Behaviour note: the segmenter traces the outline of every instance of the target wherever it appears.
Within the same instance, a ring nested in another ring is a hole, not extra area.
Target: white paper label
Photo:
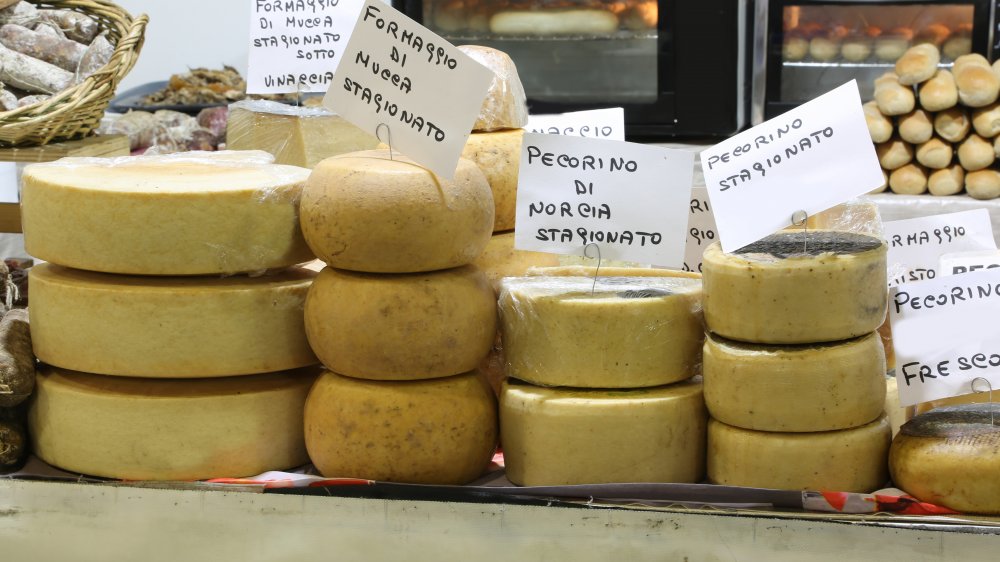
[[[525,129],[532,133],[555,134],[621,141],[625,141],[624,109],[619,107],[606,109],[577,111],[559,114],[537,115],[530,115]]]
[[[856,82],[852,81],[767,122],[739,134],[700,153],[702,166],[724,252],[731,252],[790,225],[793,215],[802,210],[811,215],[869,192],[883,183],[883,176],[865,121]]]
[[[342,59],[341,53],[349,38],[362,6],[362,0],[249,0],[251,8],[250,39],[247,78],[247,93],[263,94],[268,93],[325,92],[332,83],[335,68]]]
[[[904,406],[973,392],[972,383],[977,376],[986,378],[993,389],[1000,389],[1000,331],[997,327],[997,320],[1000,316],[1000,268],[935,279],[909,283],[892,289],[889,308],[896,362],[896,373],[901,402]]]
[[[708,195],[707,188],[703,187],[692,187],[689,209],[688,229],[684,265],[683,270],[702,273],[702,258],[705,248],[717,239],[716,226]]]
[[[887,260],[891,277],[889,281],[890,286],[937,277],[940,257],[947,253],[975,250],[997,249],[987,209],[976,209],[962,212],[885,222],[883,232],[888,244]]]
[[[373,134],[399,151],[445,178],[453,178],[458,161],[487,93],[494,73],[440,37],[378,0],[366,0],[344,54],[344,63],[338,66],[331,86],[324,99],[324,105],[365,131]]]
[[[19,176],[16,162],[0,162],[0,203],[19,203],[19,197],[18,180]]]
[[[525,133],[522,146],[518,184],[515,247],[519,249],[581,256],[585,247],[592,243],[599,247],[601,258],[680,268],[683,263],[687,214],[693,171],[693,153],[640,144],[557,135]],[[591,251],[588,255],[595,258],[597,252]]]
[[[996,250],[988,250],[984,251],[960,252],[945,254],[940,257],[938,272],[942,276],[957,275],[980,270],[1000,268],[1000,251]]]

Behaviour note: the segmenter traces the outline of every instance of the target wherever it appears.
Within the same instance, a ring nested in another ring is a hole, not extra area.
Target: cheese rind
[[[318,371],[309,369],[233,378],[193,380],[158,380],[100,376],[43,365],[38,371],[37,390],[28,412],[33,451],[44,461],[65,470],[97,476],[130,480],[195,480],[222,477],[250,476],[269,470],[283,470],[307,463],[302,426],[303,404]]]
[[[502,336],[509,376],[543,386],[564,386],[580,388],[635,388],[657,386],[687,379],[697,374],[704,335],[700,305],[700,281],[693,279],[642,277],[553,277],[504,278],[499,299]]]
[[[488,385],[479,377],[471,373],[452,377],[408,382],[358,380],[325,371],[310,391],[305,408],[305,439],[310,458],[320,472],[327,477],[351,477],[385,481],[430,484],[464,484],[480,476],[488,465],[496,447],[498,433],[496,400]]]
[[[804,235],[798,232],[781,232],[756,243],[746,253],[723,253],[718,242],[709,246],[703,256],[704,304],[705,323],[710,331],[733,340],[772,344],[793,344],[838,341],[857,337],[874,331],[883,323],[887,306],[886,244],[875,237],[844,232],[811,231]],[[798,253],[803,246],[809,249],[805,254]]]
[[[499,291],[499,285],[502,278],[523,276],[529,268],[536,267],[553,266],[558,264],[558,255],[548,253],[519,250],[514,248],[515,241],[513,232],[494,234],[481,255],[473,262],[485,275],[495,290]]]
[[[477,132],[470,134],[462,153],[462,157],[473,161],[484,174],[489,183],[494,199],[495,211],[493,231],[498,233],[515,229],[516,198],[521,150],[523,141],[524,129],[515,129],[493,132]]]
[[[891,432],[887,418],[883,417],[860,427],[836,431],[801,433],[762,432],[733,427],[711,418],[708,427],[708,442],[707,473],[709,481],[719,484],[773,489],[852,492],[870,492],[883,486],[888,479],[887,459],[891,437]]]
[[[277,274],[257,277],[144,277],[104,274],[71,269],[49,264],[38,264],[30,270],[32,342],[36,356],[44,362],[64,368],[98,374],[160,378],[169,377],[197,378],[254,374],[297,368],[318,363],[306,340],[302,309],[315,273],[296,267]]]
[[[703,404],[701,383],[688,381],[660,387],[622,391],[545,388],[510,381],[502,385],[500,401],[500,419],[507,478],[516,485],[533,486],[620,482],[700,482],[704,475],[707,413]]]
[[[309,342],[322,363],[332,370],[353,377],[381,380],[408,380],[449,376],[473,370],[488,353],[495,339],[497,320],[495,295],[483,274],[472,265],[431,273],[390,275],[366,274],[325,268],[312,284],[305,305],[305,327]]]
[[[477,166],[469,160],[459,159],[454,181],[443,179],[399,154],[390,155],[388,150],[373,150],[347,154],[327,159],[318,164],[309,178],[303,191],[300,209],[302,230],[309,245],[319,258],[332,267],[353,271],[377,273],[404,273],[440,270],[472,263],[487,245],[493,230],[494,203],[488,182]]]
[[[786,432],[808,432],[838,430],[865,425],[883,414],[885,402],[885,358],[880,338],[874,332],[861,338],[825,345],[769,346],[740,343],[713,336],[706,337],[703,353],[703,372],[706,404],[713,418],[732,426],[761,431]]]
[[[43,164],[33,164],[24,169],[21,211],[27,252],[37,258],[69,267],[109,273],[145,275],[218,275],[285,267],[313,259],[298,225],[298,199],[309,170],[266,163],[261,152],[225,152],[221,153],[188,153],[156,157],[74,158]]]

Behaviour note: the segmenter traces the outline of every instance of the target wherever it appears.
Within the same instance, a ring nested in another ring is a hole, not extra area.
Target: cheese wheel
[[[707,476],[710,482],[718,484],[772,489],[853,492],[871,492],[884,486],[888,479],[887,460],[891,438],[891,432],[887,417],[883,417],[860,427],[836,431],[805,433],[762,432],[738,428],[710,419],[708,426]]]
[[[420,381],[397,382],[357,380],[326,371],[316,381],[306,401],[304,416],[305,440],[310,458],[321,474],[330,477],[350,477],[384,481],[429,484],[464,484],[480,476],[489,464],[497,444],[498,430],[496,399],[486,382],[474,374]]]
[[[901,426],[914,416],[914,406],[902,406],[899,399],[898,386],[894,371],[890,371],[885,377],[886,385],[886,393],[885,412],[889,421],[893,437],[899,433]]]
[[[493,234],[482,254],[478,257],[474,263],[486,276],[496,292],[499,292],[499,283],[503,277],[516,277],[525,275],[529,268],[537,267],[556,266],[559,260],[557,255],[548,253],[519,250],[514,248],[515,236],[513,232]]]
[[[920,500],[944,506],[960,512],[995,515],[1000,514],[1000,480],[996,477],[1000,469],[1000,427],[995,423],[1000,417],[1000,405],[993,403],[941,407],[915,417],[903,425],[890,450],[889,465],[893,481],[897,486]]]
[[[499,232],[513,230],[515,226],[516,198],[520,158],[524,129],[515,129],[504,131],[471,133],[461,156],[474,162],[484,174],[491,188],[495,207],[493,232]]]
[[[937,399],[927,402],[919,403],[913,406],[915,414],[922,414],[934,409],[949,406],[976,404],[988,404],[990,400],[989,392],[970,392],[966,394]]]
[[[662,385],[686,379],[696,374],[704,335],[700,311],[700,281],[691,279],[599,277],[525,277],[503,279],[499,301],[502,334],[509,376],[543,386],[565,386],[581,388],[636,388]]]
[[[476,164],[460,158],[453,182],[442,178],[399,154],[390,155],[389,150],[373,150],[347,154],[327,159],[316,166],[303,189],[300,211],[303,234],[316,255],[332,267],[362,272],[387,273],[427,272],[470,264],[485,248],[493,229],[494,203],[488,182]]]
[[[472,131],[481,132],[523,128],[527,124],[529,116],[525,92],[513,60],[504,52],[493,48],[475,45],[461,45],[458,49],[493,72],[493,78]],[[518,141],[518,153],[520,149],[520,141]]]
[[[658,268],[640,267],[625,267],[613,266],[609,267],[603,266],[599,267],[582,265],[563,265],[547,267],[532,267],[527,270],[526,276],[571,277],[661,277],[691,279],[702,279],[701,273]]]
[[[713,418],[732,426],[762,431],[787,432],[808,432],[838,430],[865,425],[883,414],[885,402],[885,356],[881,341],[876,331],[860,338],[837,343],[796,346],[766,346],[734,342],[711,336],[705,340],[703,355],[703,372],[706,404]]]
[[[309,342],[322,363],[332,370],[352,377],[383,380],[408,380],[450,376],[473,370],[490,350],[497,330],[496,296],[484,275],[472,265],[450,270],[420,274],[392,275],[364,274],[325,268],[312,285],[305,304],[305,326]]]
[[[886,244],[879,239],[863,234],[827,231],[778,232],[731,254],[723,253],[718,243],[708,246],[703,257],[704,312],[708,330],[730,339],[759,343],[786,344],[838,341],[874,332],[884,320],[887,303],[886,276]]]
[[[283,370],[317,364],[317,359],[308,346],[302,316],[303,303],[315,273],[299,268],[261,277],[142,277],[104,274],[64,268],[53,264],[38,264],[30,270],[32,342],[36,356],[44,362],[64,368],[106,375],[197,378],[253,374]]]
[[[309,369],[231,378],[195,380],[159,380],[93,375],[44,365],[38,370],[37,389],[28,414],[33,453],[48,463],[68,471],[104,477],[131,480],[191,480],[255,475],[265,471],[290,469],[308,462],[302,430],[303,405],[318,370]]]
[[[700,383],[689,381],[653,388],[613,391],[539,387],[510,381],[501,388],[500,419],[507,479],[515,484],[527,486],[563,485],[622,482],[661,482],[692,483],[701,482],[705,472],[706,413]]]
[[[27,166],[23,173],[22,214],[26,251],[37,258],[65,266],[100,272],[146,275],[217,275],[284,267],[313,259],[298,225],[298,200],[308,169],[267,163],[271,157],[262,152],[187,153],[150,157],[123,157],[111,159],[77,158]]]

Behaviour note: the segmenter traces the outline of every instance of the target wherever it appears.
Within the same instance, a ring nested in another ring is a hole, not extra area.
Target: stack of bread
[[[858,18],[859,24],[854,26],[847,22],[828,21],[824,22],[814,21],[796,22],[795,27],[786,27],[783,34],[782,59],[787,62],[811,61],[816,62],[835,62],[844,61],[856,63],[872,60],[886,62],[896,62],[911,45],[929,44],[940,47],[947,58],[953,59],[971,52],[972,24],[967,22],[950,27],[941,23],[932,23],[916,31],[910,26],[898,26],[886,29],[865,23],[863,18]]]
[[[981,55],[969,54],[957,57],[951,70],[939,68],[940,54],[937,48],[929,43],[910,48],[896,63],[895,72],[886,73],[875,81],[874,100],[865,104],[866,121],[881,164],[887,177],[886,187],[899,194],[921,194],[929,191],[933,195],[951,195],[965,192],[976,199],[992,199],[1000,196],[1000,173],[996,158],[1000,152],[1000,63],[992,65]]]
[[[704,477],[706,414],[698,372],[702,340],[700,279],[661,270],[638,269],[612,271],[612,277],[594,277],[595,272],[556,268],[538,276],[502,279],[500,301],[501,325],[508,378],[503,384],[500,397],[500,419],[507,478],[516,485],[562,485],[615,482],[699,482]]]
[[[724,253],[717,242],[704,251],[704,312],[707,334],[703,355],[705,399],[711,418],[708,429],[708,479],[719,484],[794,490],[872,491],[886,482],[890,427],[885,414],[885,354],[877,329],[882,324],[887,304],[885,243],[872,236],[847,232],[825,231],[785,232],[775,234],[732,253]]]
[[[314,273],[293,266],[313,258],[298,227],[297,200],[309,170],[276,164],[265,153],[216,152],[151,157],[75,158],[28,166],[23,173],[22,214],[27,252],[47,262],[31,269],[31,334],[35,352],[41,362],[28,419],[33,448],[41,459],[63,469],[91,475],[132,480],[186,480],[253,475],[263,471],[289,468],[308,462],[301,423],[306,393],[317,375],[316,360],[307,343],[301,310]]]

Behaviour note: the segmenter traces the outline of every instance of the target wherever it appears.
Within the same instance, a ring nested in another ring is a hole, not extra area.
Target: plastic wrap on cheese
[[[226,136],[227,148],[238,150],[262,150],[274,155],[277,163],[312,168],[323,159],[341,154],[375,148],[379,142],[375,136],[364,131],[324,107],[299,107],[266,100],[244,100],[230,105]]]
[[[522,128],[528,123],[528,111],[525,91],[518,75],[516,67],[510,57],[504,52],[488,47],[472,45],[463,45],[458,48],[481,64],[492,70],[494,74],[489,90],[472,131],[487,132],[503,129]]]
[[[517,277],[502,280],[499,300],[502,337],[508,376],[538,385],[586,388],[640,388],[667,384],[687,379],[699,373],[704,332],[701,316],[701,281],[694,279],[633,277]]]

